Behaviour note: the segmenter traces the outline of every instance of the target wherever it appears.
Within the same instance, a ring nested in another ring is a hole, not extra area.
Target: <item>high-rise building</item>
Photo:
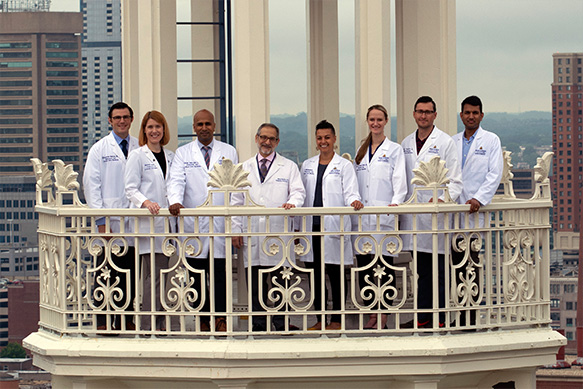
[[[554,53],[553,59],[552,107],[553,123],[553,148],[555,155],[553,161],[553,180],[552,184],[554,207],[553,230],[555,231],[554,244],[555,248],[566,251],[578,250],[579,245],[580,217],[582,210],[581,204],[583,185],[583,53]]]
[[[34,211],[35,189],[35,180],[30,158],[35,157],[47,162],[58,158],[74,166],[75,171],[82,170],[81,95],[81,49],[82,15],[78,13],[24,12],[0,12],[0,125],[0,220],[0,238],[1,260],[0,274],[4,276],[21,276],[38,274],[38,253],[36,227],[37,221]],[[7,11],[19,9],[11,6]]]
[[[109,133],[108,114],[109,107],[116,102],[121,100],[122,91],[121,76],[121,0],[100,1],[92,0],[80,0],[80,10],[83,15],[82,58],[83,135],[83,145],[85,158],[90,146]]]

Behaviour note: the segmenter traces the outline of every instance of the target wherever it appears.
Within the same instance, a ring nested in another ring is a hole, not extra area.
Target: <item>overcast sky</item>
[[[484,110],[491,112],[520,112],[536,110],[551,111],[552,54],[556,52],[583,52],[583,0],[459,0],[456,7],[457,29],[457,67],[458,101],[471,94],[479,95],[484,100]],[[305,23],[305,2],[300,0],[270,0],[270,26],[271,108],[272,114],[293,114],[307,110]],[[354,114],[354,0],[339,0],[340,110],[344,113]],[[51,11],[79,11],[79,0],[52,0]],[[391,65],[393,97],[395,87],[394,45]],[[396,112],[393,98],[392,113]]]

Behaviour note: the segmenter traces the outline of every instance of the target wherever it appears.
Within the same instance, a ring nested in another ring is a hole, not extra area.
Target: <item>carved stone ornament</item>
[[[512,159],[511,154],[513,153],[510,151],[506,151],[506,149],[503,153],[503,171],[501,179],[501,184],[503,185],[504,193],[501,195],[495,195],[493,199],[515,199],[516,197],[513,190],[513,184],[512,179],[514,176],[512,172],[513,164],[511,163]]]
[[[249,172],[244,170],[241,163],[234,165],[230,159],[224,159],[221,164],[215,164],[214,169],[209,172],[210,179],[206,186],[225,190],[241,189],[252,185],[247,179]]]
[[[77,192],[80,186],[77,180],[78,172],[75,172],[71,163],[67,165],[61,160],[57,159],[52,161],[55,169],[54,170],[56,193],[58,205],[63,205],[62,198],[62,194],[71,194],[73,197],[73,202],[75,206],[86,206],[79,201],[78,192]]]
[[[552,158],[554,154],[553,152],[545,152],[542,157],[537,158],[537,163],[534,168],[534,178],[536,182],[541,184],[548,183],[549,179],[548,177],[552,162]]]
[[[416,185],[427,187],[432,186],[439,186],[447,185],[449,182],[447,175],[448,170],[445,166],[445,161],[442,160],[437,156],[431,158],[428,162],[420,161],[418,168],[413,169],[414,177],[411,182]]]
[[[343,152],[342,157],[351,162],[353,162],[353,161],[352,157],[350,153],[344,153]]]
[[[445,166],[445,162],[438,156],[433,156],[428,162],[420,161],[418,168],[413,169],[414,176],[410,183],[417,186],[413,188],[413,194],[410,199],[406,201],[406,204],[418,203],[418,193],[423,192],[432,191],[433,193],[432,197],[437,201],[439,191],[443,191],[443,198],[444,202],[452,203],[453,201],[450,196],[447,185],[450,181],[447,175],[449,170]]]
[[[47,200],[46,204],[51,205],[54,203],[54,199],[51,187],[53,183],[52,178],[53,171],[49,170],[47,162],[44,163],[37,158],[31,158],[30,160],[33,165],[33,169],[35,174],[36,180],[36,202],[38,206],[43,204],[42,196],[42,192],[47,192]]]
[[[553,152],[545,152],[542,157],[537,158],[537,163],[534,168],[534,176],[536,183],[535,193],[531,199],[551,199],[550,182],[548,177],[549,173],[552,163]]]

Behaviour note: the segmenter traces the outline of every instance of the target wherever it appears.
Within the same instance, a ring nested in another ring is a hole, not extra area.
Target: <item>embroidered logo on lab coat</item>
[[[404,149],[403,147],[404,153],[405,154],[413,154],[414,152],[413,148],[405,147]]]
[[[429,148],[428,152],[431,154],[439,154],[439,147],[438,149],[436,145],[435,145],[431,148]]]
[[[314,175],[314,173],[313,169],[307,168],[304,169],[304,174],[307,175]]]
[[[336,167],[334,167],[330,172],[329,174],[334,175],[340,175],[340,170]]]
[[[103,156],[102,157],[102,162],[105,163],[112,162],[116,162],[120,161],[120,159],[117,155],[113,154],[115,155]]]
[[[483,156],[487,154],[485,153],[488,152],[481,147],[483,146],[480,146],[480,148],[475,150],[475,155],[479,155]]]
[[[390,162],[390,158],[386,156],[386,154],[381,155],[383,156],[379,156],[378,160],[379,162],[388,163]]]
[[[184,164],[186,169],[199,168],[201,168],[201,166],[198,162],[194,161],[185,161]]]
[[[289,179],[281,177],[277,177],[275,181],[277,182],[281,182],[288,183],[289,181]]]
[[[147,163],[145,164],[144,165],[144,171],[153,170],[157,168],[156,164],[154,163]]]
[[[362,171],[366,171],[367,169],[367,164],[365,163],[360,164],[356,165],[356,172]]]

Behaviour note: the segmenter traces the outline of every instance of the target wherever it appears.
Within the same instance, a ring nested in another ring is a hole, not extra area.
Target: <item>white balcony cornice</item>
[[[465,373],[470,365],[475,372],[497,369],[519,369],[553,362],[554,352],[564,341],[561,335],[546,328],[496,332],[468,333],[463,334],[396,337],[391,336],[373,337],[308,338],[292,337],[272,339],[194,339],[134,338],[70,338],[39,332],[29,335],[24,344],[34,352],[36,365],[58,375],[97,377],[106,376],[134,378],[143,377],[159,378],[240,379],[255,379],[317,377],[353,377],[370,374],[372,369],[379,369],[379,374],[387,376],[416,376]]]

